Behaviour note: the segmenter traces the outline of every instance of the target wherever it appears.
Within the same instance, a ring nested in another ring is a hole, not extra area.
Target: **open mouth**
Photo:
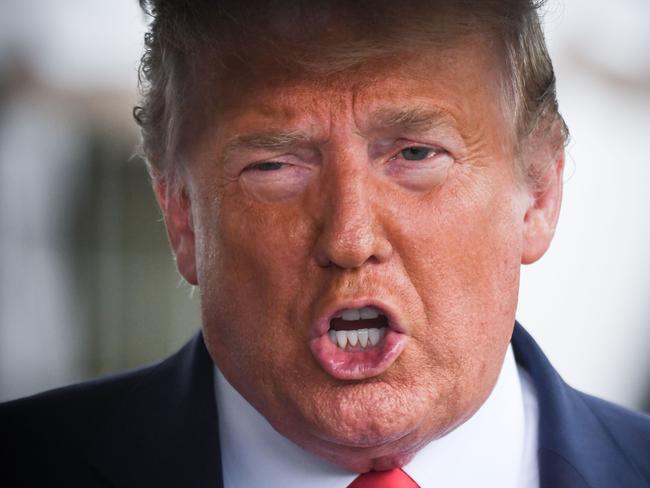
[[[359,380],[379,375],[391,366],[403,349],[408,338],[401,330],[387,311],[379,305],[371,304],[363,304],[362,306],[342,308],[317,323],[315,327],[316,333],[310,344],[313,355],[326,372],[338,379],[349,380]]]
[[[346,309],[330,320],[330,328],[328,333],[331,341],[341,349],[352,351],[362,351],[377,346],[386,333],[388,328],[388,321],[385,315],[378,309],[374,307],[364,307],[360,309]]]

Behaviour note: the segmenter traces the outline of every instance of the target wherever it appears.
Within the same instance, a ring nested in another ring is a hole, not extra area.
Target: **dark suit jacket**
[[[0,405],[0,482],[3,486],[122,487],[222,487],[217,413],[213,391],[213,367],[200,334],[176,354],[159,364],[132,372],[88,383],[56,390]],[[512,340],[516,359],[531,375],[537,391],[540,413],[539,440],[539,463],[542,488],[581,488],[650,487],[650,417],[630,411],[574,390],[563,382],[531,337],[517,323]]]

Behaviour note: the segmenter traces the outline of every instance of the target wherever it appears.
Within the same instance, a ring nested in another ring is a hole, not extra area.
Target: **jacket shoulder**
[[[613,441],[628,459],[632,460],[645,479],[650,481],[650,426],[650,415],[635,411],[593,396],[583,393],[578,393],[609,435]]]
[[[650,486],[650,421],[647,415],[642,414],[580,392],[566,384],[550,363],[534,340],[520,325],[516,323],[512,341],[517,363],[531,375],[536,392],[539,411],[538,456],[540,471],[540,485],[544,487],[567,487],[588,486],[594,488]]]
[[[8,468],[3,476],[4,480],[10,479],[18,486],[37,486],[45,480],[54,482],[66,480],[67,486],[103,486],[101,474],[95,471],[87,458],[87,451],[112,415],[126,404],[136,403],[142,406],[147,397],[140,392],[166,370],[166,361],[158,364],[100,379],[64,387],[0,404],[0,430],[3,440],[0,450],[4,465]]]
[[[67,432],[68,436],[76,431],[81,436],[87,434],[93,425],[101,421],[102,414],[110,412],[114,406],[156,371],[161,365],[154,365],[148,367],[51,390],[27,397],[0,404],[0,425],[4,434],[17,433],[22,437],[32,434],[42,438],[45,434],[61,431]]]

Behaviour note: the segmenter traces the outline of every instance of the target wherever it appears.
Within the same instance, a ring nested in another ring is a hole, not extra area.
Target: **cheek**
[[[202,220],[205,224],[197,241],[210,248],[198,250],[202,260],[199,267],[199,282],[202,293],[204,324],[208,327],[221,330],[224,354],[241,354],[247,358],[241,364],[258,364],[264,357],[269,362],[278,357],[303,357],[309,350],[297,351],[299,345],[306,345],[309,332],[307,319],[300,315],[306,296],[305,285],[309,272],[305,265],[309,250],[310,230],[304,218],[291,212],[289,208],[275,206],[272,212],[264,207],[251,206],[237,199],[227,199],[217,211],[202,215]],[[225,330],[237,323],[237,331]],[[293,336],[292,342],[285,339]]]
[[[470,385],[479,384],[488,376],[494,375],[507,345],[513,325],[518,293],[521,240],[521,229],[516,208],[506,196],[515,192],[507,183],[489,186],[479,184],[480,180],[460,178],[449,182],[439,193],[429,195],[411,206],[406,205],[400,222],[409,222],[400,235],[399,254],[403,265],[423,306],[426,319],[415,333],[415,340],[424,358],[443,371],[455,370],[458,377],[465,375]]]
[[[202,208],[207,208],[208,212],[203,212],[199,220],[204,223],[201,233],[197,238],[198,243],[207,243],[208,249],[197,250],[203,260],[200,264],[204,282],[214,282],[215,278],[229,278],[242,290],[268,290],[269,295],[281,295],[277,287],[291,287],[297,268],[296,264],[302,260],[307,252],[308,230],[300,216],[296,215],[294,209],[279,206],[267,207],[263,204],[252,205],[243,198],[237,197],[222,199],[220,203],[203,202]],[[257,301],[265,299],[266,295],[261,294]]]
[[[422,290],[423,297],[453,297],[464,302],[463,297],[480,301],[491,309],[497,304],[488,300],[494,296],[516,292],[522,244],[522,233],[523,219],[520,215],[515,204],[516,189],[506,177],[503,182],[492,174],[472,178],[467,175],[458,176],[438,192],[430,194],[415,203],[415,210],[410,204],[402,207],[405,213],[399,220],[409,224],[401,233],[399,251],[409,275],[414,277],[415,285]],[[435,293],[428,292],[426,288],[435,289]],[[452,303],[448,309],[455,309]]]

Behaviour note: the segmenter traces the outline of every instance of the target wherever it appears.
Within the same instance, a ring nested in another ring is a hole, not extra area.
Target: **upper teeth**
[[[358,309],[346,309],[341,312],[340,315],[341,318],[346,321],[353,321],[363,319],[373,319],[379,317],[379,315],[383,315],[381,311],[373,307],[369,306]]]

